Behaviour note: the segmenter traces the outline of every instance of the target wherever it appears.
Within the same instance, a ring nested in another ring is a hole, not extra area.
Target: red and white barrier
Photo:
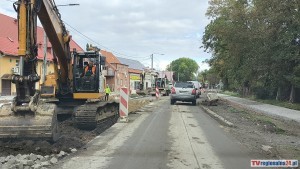
[[[120,104],[119,108],[120,107],[119,111],[120,119],[121,122],[128,122],[128,106],[129,96],[129,92],[128,88],[120,88]]]
[[[157,86],[156,87],[156,99],[160,98],[159,97],[159,90]]]

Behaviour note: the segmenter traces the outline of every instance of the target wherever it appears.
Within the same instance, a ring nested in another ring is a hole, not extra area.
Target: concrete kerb
[[[227,120],[221,116],[209,109],[201,105],[200,105],[203,110],[212,117],[223,124],[230,127],[236,127],[233,123]]]

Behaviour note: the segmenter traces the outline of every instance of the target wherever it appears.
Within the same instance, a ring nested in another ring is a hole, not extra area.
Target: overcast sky
[[[129,58],[141,61],[146,66],[151,66],[150,55],[154,53],[154,68],[162,70],[172,61],[182,57],[188,57],[196,61],[200,67],[200,70],[207,69],[208,65],[201,63],[206,59],[210,58],[211,54],[205,52],[199,48],[202,44],[202,38],[205,27],[209,22],[208,18],[205,15],[208,5],[208,0],[83,0],[56,0],[56,5],[62,5],[72,3],[77,3],[81,5],[77,6],[58,6],[63,20],[73,39],[84,49],[87,43],[91,43],[105,50],[110,51],[119,57]],[[14,17],[17,17],[13,9],[12,4],[15,0],[1,0],[0,5],[0,13]]]

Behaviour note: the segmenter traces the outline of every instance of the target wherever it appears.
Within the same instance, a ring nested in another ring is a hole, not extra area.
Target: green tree
[[[89,51],[90,46],[87,42],[86,47],[86,51]]]
[[[208,62],[211,67],[216,71],[219,77],[221,77],[225,88],[239,91],[243,94],[251,93],[258,94],[264,93],[264,97],[288,100],[293,103],[297,97],[298,80],[300,77],[298,69],[300,61],[300,35],[299,31],[300,27],[299,13],[300,7],[300,0],[254,0],[250,1],[242,0],[210,0],[210,6],[206,15],[212,19],[211,23],[206,26],[205,33],[203,37],[204,48],[212,52],[213,56]]]
[[[173,61],[167,66],[167,70],[170,71],[172,70],[174,72],[175,78],[174,80],[177,80],[179,75],[179,80],[182,81],[184,81],[193,80],[194,74],[197,73],[199,67],[197,63],[193,60],[189,58],[180,58],[178,59]]]

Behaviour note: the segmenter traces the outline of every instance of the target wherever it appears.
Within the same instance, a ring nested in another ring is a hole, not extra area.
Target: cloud
[[[201,40],[204,30],[209,21],[205,14],[208,4],[208,0],[191,0],[187,1],[179,0],[114,0],[107,1],[101,0],[91,0],[85,1],[75,0],[71,1],[65,0],[55,0],[56,5],[72,3],[79,3],[79,6],[62,6],[58,7],[62,18],[67,24],[65,25],[72,35],[73,39],[81,46],[85,48],[86,43],[90,43],[97,45],[101,48],[112,52],[119,56],[129,58],[132,56],[136,59],[141,61],[144,57],[149,56],[153,53],[163,53],[165,54],[159,67],[163,67],[169,62],[181,57],[187,57],[196,58],[200,62],[211,56],[198,47],[202,46]],[[0,1],[0,12],[10,15],[14,13],[11,1]],[[156,58],[159,60],[162,56]]]

